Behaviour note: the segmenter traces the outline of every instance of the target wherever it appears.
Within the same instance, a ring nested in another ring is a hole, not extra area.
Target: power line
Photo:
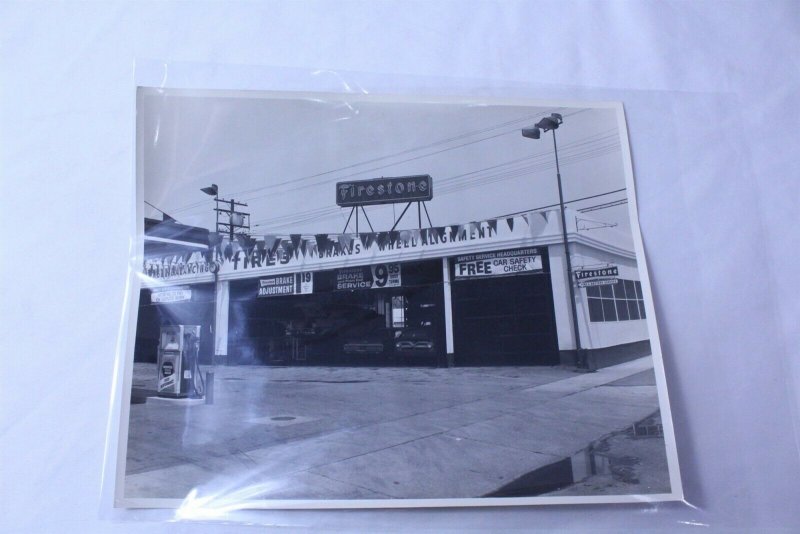
[[[143,200],[144,203],[150,206],[161,213],[169,219],[173,219],[172,220],[177,222],[177,220],[153,204],[145,200]]]
[[[438,195],[445,195],[471,188],[521,176],[538,171],[547,170],[555,166],[554,160],[537,163],[509,170],[497,174],[479,175],[483,172],[533,159],[538,159],[549,156],[549,151],[544,153],[520,158],[499,164],[442,179],[438,183],[445,183],[444,187],[437,186]],[[566,164],[570,164],[600,156],[617,150],[619,146],[618,142],[609,144],[606,140],[614,138],[614,134],[606,135],[603,132],[582,140],[567,144],[562,151],[568,153],[560,159]],[[337,206],[316,208],[305,212],[290,214],[274,218],[257,220],[256,225],[261,226],[268,222],[276,227],[287,226],[293,223],[307,222],[311,220],[328,218],[340,210]],[[576,148],[600,142],[604,144],[579,152],[573,152]],[[456,182],[457,178],[472,175],[468,180]]]
[[[395,158],[402,155],[443,145],[456,140],[462,139],[508,126],[515,123],[532,120],[541,114],[537,114],[523,117],[478,130],[461,134],[395,153],[375,158],[338,168],[286,181],[270,183],[264,186],[238,192],[231,194],[242,195],[286,185],[295,185],[294,189],[303,189],[326,182],[325,181],[297,186],[297,183],[361,166],[378,161]],[[348,174],[335,178],[338,180],[366,173],[436,155],[442,153],[506,135],[517,130],[514,128],[491,136],[449,147],[433,152]],[[194,209],[202,206],[205,202],[198,202],[173,210],[176,213]],[[265,197],[267,194],[244,198],[244,200],[253,200]],[[563,116],[568,117],[588,110],[580,109]]]
[[[559,206],[560,204],[553,204],[525,210],[519,211],[497,216],[491,218],[504,218],[540,210]],[[619,189],[585,197],[570,200],[563,203],[568,204],[587,200],[621,192],[626,191],[626,188]],[[584,210],[577,210],[582,212]]]
[[[422,159],[467,146],[504,136],[517,131],[515,128],[510,130],[475,140],[470,141],[453,146],[444,148],[436,151],[420,155],[386,164],[339,176],[334,179],[340,180],[383,169],[405,163]],[[269,184],[257,189],[262,190],[290,184],[294,185],[293,190],[298,190],[305,189],[326,183],[329,180],[321,181],[316,181],[312,183],[296,186],[296,182],[319,176],[316,175],[293,180]],[[246,198],[250,201],[268,196],[267,194]],[[577,110],[579,111],[564,115],[566,118],[585,110]],[[342,169],[335,171],[329,171],[322,174],[328,174]],[[521,119],[514,122],[520,122],[525,119]]]
[[[628,203],[628,199],[622,199],[613,201],[606,203],[588,207],[577,211],[583,213],[605,209],[609,208],[623,205]]]

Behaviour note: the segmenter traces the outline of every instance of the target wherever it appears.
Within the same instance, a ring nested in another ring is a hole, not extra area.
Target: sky
[[[140,98],[140,132],[144,201],[185,224],[214,229],[213,199],[199,190],[215,182],[221,197],[247,203],[252,235],[343,233],[350,209],[335,205],[336,181],[423,174],[433,176],[433,199],[426,204],[433,226],[471,222],[558,203],[558,194],[552,134],[544,132],[539,140],[524,138],[519,131],[553,112],[562,113],[564,122],[556,131],[565,201],[612,192],[626,187],[616,110],[610,108],[504,105],[498,102],[461,103],[449,102],[405,102],[325,95],[295,97],[265,93],[195,94],[149,90]],[[406,205],[366,206],[368,217],[375,231],[389,230]],[[629,233],[628,205],[586,211],[587,219],[603,221]],[[569,204],[579,210],[626,198],[625,190]],[[416,205],[398,225],[399,229],[417,227]],[[160,212],[146,204],[144,216],[158,218]],[[359,231],[368,230],[362,214]],[[347,231],[355,231],[353,220]]]

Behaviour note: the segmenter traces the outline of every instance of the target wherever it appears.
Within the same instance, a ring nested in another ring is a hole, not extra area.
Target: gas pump
[[[158,395],[162,397],[183,398],[187,397],[200,398],[204,395],[205,385],[198,365],[200,326],[194,325],[162,326],[160,333],[157,364],[157,387]]]

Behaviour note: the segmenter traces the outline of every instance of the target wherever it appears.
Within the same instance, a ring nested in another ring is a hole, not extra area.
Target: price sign
[[[401,282],[400,265],[395,263],[390,264],[380,264],[371,266],[373,281],[373,287],[397,287],[401,286]]]
[[[391,287],[400,287],[402,283],[401,274],[401,268],[400,264],[394,263],[389,264],[378,264],[370,266],[357,267],[341,269],[336,272],[336,284],[335,288],[338,290],[371,289]]]

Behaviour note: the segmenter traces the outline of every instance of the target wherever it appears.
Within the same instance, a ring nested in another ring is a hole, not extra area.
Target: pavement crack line
[[[310,474],[313,474],[327,479],[333,482],[349,485],[354,487],[368,491],[389,499],[397,499],[398,497],[388,494],[381,492],[377,490],[347,481],[340,480],[336,478],[316,472]],[[306,472],[311,472],[307,470]]]

